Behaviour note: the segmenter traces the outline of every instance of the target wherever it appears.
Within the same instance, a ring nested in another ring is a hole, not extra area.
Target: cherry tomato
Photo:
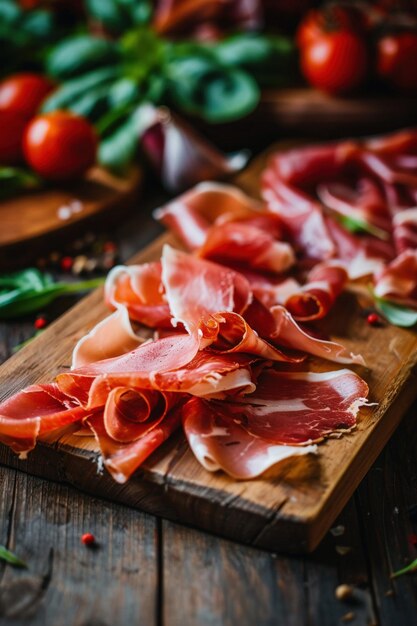
[[[410,93],[417,92],[417,32],[401,32],[390,35],[386,35],[378,41],[377,57],[377,70],[378,74],[386,83],[403,92]]]
[[[26,74],[18,74],[8,77],[0,83],[0,110],[11,110],[20,112],[27,120],[31,119],[37,112],[42,102],[54,87],[53,83],[48,79],[42,75],[25,73]]]
[[[347,30],[358,33],[362,33],[369,29],[368,20],[368,7],[359,5],[355,6],[347,5],[329,5],[319,9],[313,9],[307,12],[299,26],[296,35],[296,41],[299,48],[302,49],[310,45],[327,33],[336,31]]]
[[[17,112],[13,111],[4,111],[0,110],[0,163],[3,165],[13,165],[19,162],[22,157],[22,140],[27,123],[27,120]]]
[[[65,111],[56,111],[35,117],[29,124],[24,135],[23,147],[25,158],[34,171],[46,179],[55,180],[62,180],[74,178],[82,175],[95,161],[97,146],[97,138],[93,128],[86,119]]]
[[[342,94],[351,92],[360,86],[366,77],[368,65],[368,53],[366,45],[363,39],[360,35],[348,30],[343,30],[325,33],[301,51],[301,71],[310,84],[332,94]]]

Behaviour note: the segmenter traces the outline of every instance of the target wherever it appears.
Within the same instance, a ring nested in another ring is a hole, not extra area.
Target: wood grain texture
[[[415,374],[417,355],[417,337],[413,332],[392,327],[370,328],[360,314],[356,298],[351,294],[344,294],[329,319],[332,336],[343,341],[349,349],[362,353],[372,369],[361,372],[371,385],[371,400],[379,403],[376,408],[362,410],[356,431],[338,440],[329,440],[321,446],[318,457],[292,460],[270,471],[262,477],[251,481],[235,481],[220,473],[210,474],[197,463],[180,434],[162,446],[126,485],[117,485],[107,474],[99,475],[96,468],[97,450],[94,440],[66,435],[53,445],[42,444],[22,462],[2,447],[0,461],[29,472],[68,482],[86,491],[137,507],[156,514],[264,548],[300,552],[313,549],[324,535],[388,440],[416,393]],[[4,398],[30,383],[49,380],[69,366],[71,350],[76,340],[107,313],[102,302],[102,293],[98,291],[88,297],[54,323],[36,340],[8,361],[0,370],[0,386]],[[165,235],[140,254],[135,261],[147,261],[158,257],[162,243],[171,237]],[[255,190],[260,162],[238,179],[241,186]],[[315,368],[330,369],[321,363],[313,363]]]
[[[64,184],[59,187],[53,187],[26,194],[22,194],[0,202],[0,265],[1,269],[32,262],[40,254],[57,248],[61,243],[100,220],[100,227],[118,219],[135,203],[142,181],[142,170],[136,166],[123,178],[114,176],[100,168],[93,168],[84,180]]]
[[[111,626],[115,624],[137,624],[156,625],[158,578],[157,563],[158,541],[155,519],[128,508],[116,507],[86,496],[64,485],[57,486],[52,494],[48,483],[20,473],[14,474],[0,472],[1,493],[8,495],[0,501],[0,542],[19,554],[27,563],[28,569],[16,569],[0,563],[0,621],[3,626],[16,626],[29,623],[33,626],[54,626],[61,624],[76,626]],[[97,548],[86,548],[79,539],[84,532],[92,532],[97,540]]]

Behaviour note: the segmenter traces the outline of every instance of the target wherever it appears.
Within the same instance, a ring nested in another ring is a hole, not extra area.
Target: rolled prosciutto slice
[[[348,280],[348,274],[343,263],[339,261],[329,261],[316,265],[309,273],[306,282],[299,291],[290,295],[285,301],[285,306],[297,321],[309,321],[325,317],[332,307],[336,299],[343,290]]]
[[[375,285],[374,292],[376,296],[387,299],[394,300],[400,304],[414,308],[417,308],[417,249],[415,250],[406,250],[375,276]]]
[[[129,443],[115,441],[109,434],[106,429],[102,413],[98,413],[87,419],[87,423],[93,432],[99,445],[104,464],[106,468],[117,482],[122,483],[126,482],[130,477],[156,449],[157,449],[177,430],[181,423],[181,414],[179,410],[174,408],[153,428],[139,438]]]

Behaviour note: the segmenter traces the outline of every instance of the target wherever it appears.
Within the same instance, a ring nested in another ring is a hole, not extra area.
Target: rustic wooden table
[[[52,483],[0,466],[0,544],[8,546],[28,562],[28,570],[18,570],[0,562],[0,623],[5,626],[31,625],[54,626],[215,626],[305,626],[332,626],[349,622],[355,625],[407,626],[417,623],[417,574],[390,580],[390,573],[417,557],[417,430],[415,426],[415,405],[315,553],[307,557],[280,556],[244,546],[143,514],[139,511],[87,496],[64,484]],[[150,217],[149,207],[158,205],[161,199],[152,194],[150,201],[141,203],[141,209],[115,233],[124,260],[154,238],[161,231]],[[14,346],[31,335],[33,318],[0,324],[0,358],[5,361]],[[354,584],[354,595],[349,602],[335,599],[335,588],[342,583]],[[99,543],[97,549],[87,549],[79,540],[86,531],[94,533]],[[49,312],[56,317],[75,300],[64,300]]]

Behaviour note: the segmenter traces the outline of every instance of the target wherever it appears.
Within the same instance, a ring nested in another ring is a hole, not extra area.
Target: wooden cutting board
[[[69,483],[87,492],[239,541],[275,551],[298,552],[311,551],[319,542],[381,451],[417,392],[417,336],[414,332],[389,326],[374,328],[368,325],[353,294],[347,293],[340,298],[326,325],[333,337],[343,342],[349,349],[363,354],[371,369],[357,368],[370,384],[370,399],[379,405],[361,410],[357,430],[339,439],[331,439],[320,445],[318,457],[296,458],[270,470],[261,477],[250,481],[236,481],[219,472],[210,474],[197,463],[180,432],[163,445],[125,485],[119,485],[98,468],[98,450],[93,438],[66,434],[54,443],[41,442],[25,461],[21,461],[4,446],[0,446],[0,462],[43,477]],[[76,341],[108,313],[103,304],[102,289],[88,296],[49,327],[36,339],[0,367],[0,387],[2,399],[33,383],[49,381],[69,367],[71,351]],[[261,158],[236,180],[247,191],[257,193],[259,171],[265,161]],[[135,257],[134,262],[144,262],[158,258],[164,241],[175,242],[170,235],[164,235]],[[338,366],[316,362],[315,368],[330,369]]]
[[[0,201],[0,269],[12,268],[17,266],[31,263],[40,255],[56,249],[65,241],[90,228],[95,228],[98,221],[100,229],[110,224],[112,220],[118,219],[132,206],[141,186],[143,175],[139,166],[135,166],[123,177],[117,177],[102,169],[97,167],[89,171],[85,178],[81,180],[20,195]]]

